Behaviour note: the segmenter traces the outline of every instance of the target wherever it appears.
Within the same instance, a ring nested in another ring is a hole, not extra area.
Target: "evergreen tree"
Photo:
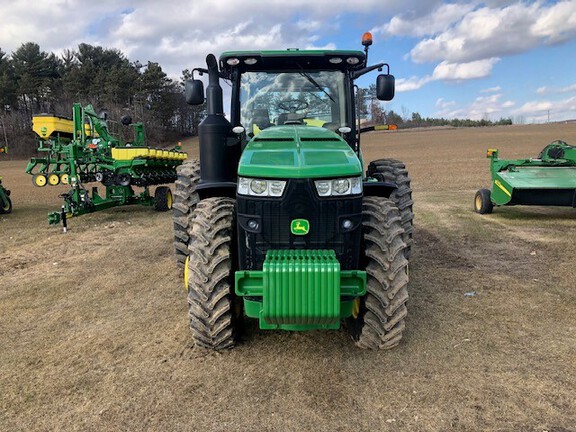
[[[43,110],[51,98],[51,94],[54,89],[56,81],[59,77],[59,62],[55,55],[41,51],[39,45],[33,42],[29,42],[21,45],[12,55],[12,63],[14,70],[14,74],[16,81],[18,95],[26,112]]]
[[[5,52],[0,49],[0,112],[9,110],[17,104],[17,88],[14,77],[14,71],[11,63]]]

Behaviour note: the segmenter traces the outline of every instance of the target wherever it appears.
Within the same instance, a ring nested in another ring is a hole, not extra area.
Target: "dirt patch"
[[[416,220],[406,337],[398,348],[385,352],[359,351],[353,346],[345,330],[298,333],[261,331],[251,322],[241,344],[232,351],[216,353],[193,347],[186,323],[186,297],[172,257],[171,216],[140,207],[113,209],[71,220],[68,235],[46,224],[46,213],[59,208],[62,187],[35,189],[24,171],[25,161],[0,162],[4,185],[13,191],[14,214],[0,217],[0,389],[0,430],[56,430],[79,431],[126,430],[258,430],[509,431],[576,431],[576,376],[573,365],[576,352],[576,294],[574,290],[576,253],[576,214],[573,209],[516,207],[496,208],[494,214],[482,217],[471,212],[474,191],[489,184],[489,162],[484,156],[488,147],[498,147],[503,158],[535,156],[549,141],[576,137],[576,125],[542,125],[368,134],[362,139],[365,161],[387,156],[405,160],[413,180]],[[197,143],[185,142],[185,148],[197,155]]]

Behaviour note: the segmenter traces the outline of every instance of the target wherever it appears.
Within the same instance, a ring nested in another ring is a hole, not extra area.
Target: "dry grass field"
[[[369,133],[362,138],[365,160],[391,156],[406,161],[413,181],[415,205],[415,246],[410,270],[411,294],[405,339],[392,351],[372,352],[357,350],[344,331],[296,333],[260,331],[252,324],[236,349],[217,353],[193,347],[187,326],[186,297],[173,260],[171,215],[136,206],[108,210],[70,220],[68,234],[47,225],[46,212],[58,209],[63,186],[37,189],[24,172],[25,161],[0,161],[2,181],[12,191],[14,213],[0,217],[0,431],[512,431],[557,432],[576,431],[576,209],[547,207],[497,207],[492,215],[480,216],[471,211],[475,190],[489,186],[489,161],[484,157],[487,147],[499,147],[501,158],[533,157],[554,138],[576,144],[576,124],[550,124],[469,129],[446,129]],[[187,150],[197,155],[195,143],[186,143]]]

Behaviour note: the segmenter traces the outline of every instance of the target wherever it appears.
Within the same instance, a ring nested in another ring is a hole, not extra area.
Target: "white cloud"
[[[519,2],[502,8],[485,6],[474,10],[465,15],[458,23],[434,37],[421,40],[411,51],[411,58],[417,63],[440,61],[447,61],[452,63],[472,61],[503,56],[523,52],[544,44],[551,44],[567,40],[576,36],[576,1],[570,0],[554,4],[539,2],[529,3]]]
[[[295,23],[296,27],[301,30],[312,31],[316,31],[320,30],[323,26],[323,25],[322,21],[318,20],[300,20]]]
[[[457,109],[450,111],[446,109],[438,111],[436,115],[448,118],[468,118],[476,120],[487,119],[494,121],[503,118],[523,119],[529,122],[535,122],[558,121],[572,119],[576,118],[576,97],[569,98],[555,101],[547,100],[536,100],[527,102],[515,109],[513,109],[517,104],[513,101],[508,100],[503,102],[500,94],[484,97],[478,97],[469,105],[464,108]]]
[[[495,63],[496,63],[501,59],[495,58],[489,58],[491,59],[481,60],[465,63],[450,63],[446,61],[441,62],[435,69],[433,73],[433,78],[437,80],[465,80],[481,78],[489,76]]]
[[[403,92],[417,90],[423,87],[424,85],[433,80],[433,78],[429,76],[426,76],[422,78],[417,77],[403,78],[397,79],[395,85],[395,90],[400,93]]]
[[[434,34],[448,30],[455,23],[459,21],[475,7],[471,4],[441,4],[428,15],[417,17],[416,19],[402,15],[393,17],[387,24],[374,28],[373,31],[377,33],[381,33],[387,36],[409,36],[420,37]]]
[[[468,109],[470,119],[475,119],[490,118],[490,115],[500,112],[502,108],[500,101],[501,96],[500,94],[497,94],[486,97],[477,97]]]
[[[401,78],[396,80],[396,92],[402,92],[418,90],[430,82],[439,80],[448,81],[455,81],[475,79],[489,76],[492,71],[493,65],[500,60],[495,58],[466,63],[454,63],[442,62],[435,68],[432,75],[427,75],[423,77],[414,76],[409,78]],[[500,90],[499,86],[488,90],[492,92]]]
[[[448,108],[456,105],[456,102],[454,101],[446,101],[442,98],[438,98],[435,105],[439,108],[442,109],[446,109]]]
[[[478,96],[473,102],[462,108],[455,108],[455,103],[451,104],[443,103],[441,99],[435,104],[439,109],[434,115],[439,117],[448,118],[468,118],[474,120],[480,120],[484,119],[494,121],[511,116],[510,109],[515,106],[515,102],[508,100],[502,101],[502,94],[494,94],[487,96]]]
[[[518,109],[515,112],[515,114],[530,114],[532,115],[536,113],[541,113],[549,110],[554,107],[553,103],[549,101],[532,101],[524,104]]]
[[[525,103],[517,109],[511,112],[517,118],[521,118],[531,123],[537,123],[551,121],[556,121],[572,119],[576,117],[576,98],[572,98],[558,101],[543,100],[539,101],[530,101]]]
[[[559,87],[553,87],[545,86],[541,87],[536,90],[536,93],[540,95],[553,94],[569,93],[573,93],[576,92],[576,84],[572,84],[567,86],[558,88]]]
[[[572,84],[572,85],[567,86],[560,89],[559,91],[562,93],[567,93],[576,92],[576,84]]]
[[[557,43],[565,41],[572,38],[576,35],[576,2],[572,0],[567,0],[554,5],[547,9],[543,9],[541,14],[537,18],[536,22],[532,25],[531,32],[535,35],[543,38],[549,43]]]
[[[572,119],[576,118],[576,97],[572,97],[559,100],[535,100],[526,102],[514,109],[517,105],[515,101],[507,100],[503,101],[501,93],[488,96],[479,96],[471,103],[463,107],[457,107],[456,104],[447,104],[441,99],[437,100],[436,105],[439,109],[432,115],[436,117],[451,118],[469,118],[475,120],[485,119],[495,121],[501,118],[513,118],[515,122],[521,119],[530,123],[534,122],[559,121]]]
[[[481,90],[481,93],[492,93],[501,91],[501,87],[500,86],[496,86],[494,87],[488,88]]]

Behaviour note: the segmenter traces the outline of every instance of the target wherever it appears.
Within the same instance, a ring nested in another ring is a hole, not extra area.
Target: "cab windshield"
[[[344,78],[344,73],[340,71],[292,71],[290,72],[246,72],[242,74],[240,91],[241,117],[241,123],[249,133],[256,134],[268,127],[292,124],[305,124],[311,126],[325,127],[334,130],[346,125],[346,104]]]

